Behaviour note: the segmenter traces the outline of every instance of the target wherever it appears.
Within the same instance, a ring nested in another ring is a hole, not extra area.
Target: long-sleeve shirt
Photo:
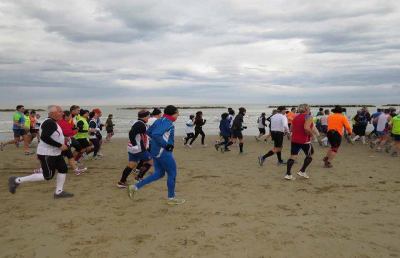
[[[166,152],[165,148],[169,145],[174,145],[175,126],[172,121],[165,117],[162,117],[154,122],[154,124],[147,130],[147,134],[149,135],[151,139],[150,141],[151,147],[150,151],[152,156],[156,158],[160,158]]]
[[[289,132],[288,123],[287,117],[284,115],[280,113],[276,113],[278,114],[273,115],[270,120],[271,131],[285,132]]]
[[[224,136],[229,137],[231,133],[230,126],[230,121],[228,119],[224,119],[220,121],[220,123],[219,127],[221,135]]]
[[[106,121],[106,130],[113,130],[114,125],[111,118],[108,118]]]
[[[64,136],[61,127],[57,124],[55,120],[49,118],[43,122],[41,126],[41,130],[40,137],[41,140],[37,148],[37,155],[56,156],[61,155],[61,151],[60,147],[64,144]]]
[[[145,123],[142,120],[138,120],[133,124],[129,133],[129,137],[130,143],[133,146],[137,146],[137,153],[142,152],[143,152],[147,149],[148,143],[148,138],[146,132],[147,128]]]
[[[62,119],[57,122],[58,124],[61,128],[65,137],[73,137],[77,132],[77,130],[74,130],[73,125],[72,125],[67,121],[63,119]]]
[[[239,113],[234,119],[232,125],[232,130],[243,130],[243,120],[244,122],[243,116],[244,118],[243,114]]]
[[[189,119],[186,123],[185,132],[187,134],[193,133],[195,132],[194,128],[194,124],[193,120]]]
[[[333,130],[337,131],[340,135],[343,135],[343,128],[345,128],[350,135],[352,132],[352,128],[351,130],[350,124],[347,118],[342,114],[338,113],[334,113],[334,114],[329,115],[328,120],[328,131]]]
[[[199,129],[202,128],[202,127],[206,122],[204,119],[200,118],[196,118],[194,122],[195,128]]]

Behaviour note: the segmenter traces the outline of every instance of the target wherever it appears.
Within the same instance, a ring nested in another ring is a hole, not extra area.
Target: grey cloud
[[[133,98],[144,100],[148,98],[178,97],[191,103],[200,99],[206,101],[258,102],[278,100],[296,101],[300,99],[290,95],[284,86],[310,93],[300,97],[306,100],[325,99],[324,89],[339,95],[332,90],[338,86],[352,94],[343,98],[349,101],[356,96],[367,101],[398,98],[400,74],[398,50],[400,46],[398,24],[400,20],[398,1],[370,1],[361,3],[342,1],[281,1],[268,2],[194,1],[163,2],[155,1],[118,1],[94,0],[95,8],[89,11],[78,8],[59,8],[52,2],[8,1],[8,9],[0,9],[1,14],[7,17],[7,24],[0,26],[0,87],[2,91],[9,91],[22,96],[49,99],[59,96],[53,90],[72,98],[76,90],[102,101]],[[144,81],[149,85],[138,88],[118,85],[119,80],[128,80],[134,85]],[[197,71],[195,67],[211,67],[210,71]],[[293,41],[298,42],[299,49],[289,49]],[[1,94],[0,100],[14,102]],[[265,90],[265,96],[254,88]],[[282,94],[275,90],[282,86]]]

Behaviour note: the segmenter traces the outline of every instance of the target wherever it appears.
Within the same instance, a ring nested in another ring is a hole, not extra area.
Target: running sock
[[[228,142],[226,145],[225,142],[222,142],[218,145],[220,146],[224,145],[225,149],[225,150],[229,148],[228,147],[232,145],[234,143],[232,142]]]
[[[140,171],[136,178],[138,179],[142,179],[146,173],[151,167],[151,164],[146,163],[144,164],[140,167]]]
[[[64,182],[65,184],[66,174],[62,173],[58,173],[57,175],[56,182],[56,192],[54,193],[59,194],[63,191]]]
[[[45,180],[43,174],[41,173],[35,173],[33,174],[28,176],[22,177],[17,177],[15,181],[16,183],[21,184],[21,183],[30,182],[43,181]]]
[[[308,156],[304,159],[304,162],[302,168],[299,170],[304,173],[306,169],[312,161],[312,157]]]
[[[243,146],[244,144],[243,143],[239,143],[240,152],[242,153],[243,151]]]
[[[267,154],[266,154],[261,158],[265,159],[275,154],[274,153],[271,149]]]
[[[281,151],[280,151],[276,153],[278,160],[279,163],[282,163],[283,161],[281,157]]]
[[[144,161],[139,161],[138,166],[137,164],[136,170],[140,170],[144,163],[142,162]]]
[[[120,180],[120,182],[124,182],[125,183],[128,177],[132,171],[133,169],[127,166],[123,171],[122,176]]]
[[[295,161],[292,159],[288,159],[287,164],[287,175],[291,175],[291,169]]]

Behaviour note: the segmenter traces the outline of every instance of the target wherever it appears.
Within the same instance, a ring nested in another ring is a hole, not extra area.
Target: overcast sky
[[[353,1],[266,1],[236,0],[228,1],[116,0],[36,1],[1,0],[0,7],[0,106],[13,106],[20,103],[27,105],[40,105],[53,103],[86,105],[91,104],[239,104],[243,103],[284,104],[307,102],[316,104],[331,103],[400,103],[400,0],[375,1],[371,0]]]

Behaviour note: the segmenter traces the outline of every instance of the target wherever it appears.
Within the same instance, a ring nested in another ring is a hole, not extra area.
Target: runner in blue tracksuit
[[[228,147],[233,144],[231,140],[230,142],[231,133],[231,129],[230,122],[228,118],[229,114],[228,113],[224,113],[221,115],[221,119],[219,127],[220,131],[220,136],[222,136],[224,140],[224,142],[222,142],[215,144],[215,147],[217,151],[218,151],[221,146],[221,152],[230,151]],[[224,145],[224,148],[222,148],[222,145]]]
[[[173,155],[175,126],[173,124],[179,115],[178,109],[174,106],[170,105],[164,109],[164,116],[154,122],[154,123],[147,131],[147,133],[151,139],[150,142],[151,147],[150,152],[153,158],[154,164],[154,173],[135,185],[129,185],[128,190],[129,198],[133,199],[135,193],[144,186],[165,176],[167,172],[168,204],[172,205],[177,204],[181,204],[185,202],[185,200],[175,198],[175,183],[177,171],[176,163]]]

